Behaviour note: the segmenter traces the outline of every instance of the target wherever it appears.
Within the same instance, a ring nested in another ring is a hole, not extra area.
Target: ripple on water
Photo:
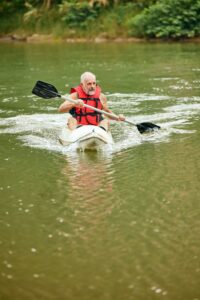
[[[183,134],[190,134],[195,131],[187,130],[187,126],[191,121],[192,116],[199,114],[200,106],[199,102],[200,97],[195,97],[189,98],[185,97],[176,99],[177,104],[174,104],[175,98],[173,101],[173,105],[166,106],[170,103],[171,97],[163,95],[141,94],[125,94],[115,93],[108,96],[110,106],[117,111],[125,102],[126,104],[125,110],[133,111],[135,115],[132,115],[127,118],[134,123],[149,122],[156,123],[162,127],[162,130],[146,135],[141,135],[137,130],[135,126],[131,126],[124,123],[111,122],[111,128],[115,142],[115,143],[111,148],[106,147],[102,150],[108,152],[113,153],[139,145],[145,142],[157,143],[168,139],[172,133]],[[0,134],[13,134],[22,141],[24,145],[35,148],[43,149],[63,153],[73,152],[76,148],[72,146],[67,148],[59,144],[57,137],[62,127],[66,122],[67,115],[54,113],[46,114],[38,114],[24,115],[19,115],[14,117],[2,118],[0,120]],[[166,105],[160,112],[152,114],[142,114],[138,106],[140,102],[150,101],[165,101]],[[11,98],[4,98],[5,102]],[[173,128],[181,125],[182,128]],[[55,108],[50,107],[50,110]],[[169,80],[167,77],[165,80]]]

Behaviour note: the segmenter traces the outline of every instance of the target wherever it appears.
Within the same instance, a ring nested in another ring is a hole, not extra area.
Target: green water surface
[[[191,43],[187,44],[108,44],[12,44],[0,43],[1,66],[0,73],[0,195],[1,202],[0,219],[0,300],[7,300],[66,300],[152,300],[156,299],[177,300],[200,300],[200,242],[199,238],[200,226],[200,164],[199,160],[200,138],[199,132],[200,92],[200,45]],[[84,71],[93,71],[107,96],[110,108],[116,113],[122,113],[135,122],[150,121],[160,125],[161,131],[145,136],[140,136],[137,129],[126,124],[112,122],[111,129],[115,143],[114,149],[97,153],[78,153],[64,149],[59,143],[57,137],[59,131],[65,123],[65,115],[58,114],[59,99],[44,100],[34,96],[30,93],[37,79],[53,83],[61,93],[68,93],[70,88],[78,84],[80,76]]]

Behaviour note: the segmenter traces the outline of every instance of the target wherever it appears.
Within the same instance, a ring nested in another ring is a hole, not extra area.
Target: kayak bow
[[[84,125],[72,130],[68,129],[68,127],[63,128],[59,137],[59,140],[62,145],[67,146],[74,144],[75,144],[77,149],[84,151],[85,150],[98,150],[104,145],[112,145],[113,141],[111,133],[106,131],[100,127],[99,126],[89,125]]]

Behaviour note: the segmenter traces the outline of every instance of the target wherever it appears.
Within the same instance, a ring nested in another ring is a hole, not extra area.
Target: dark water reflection
[[[200,73],[199,58],[200,49],[198,44],[164,44],[112,45],[48,45],[0,44],[0,54],[3,58],[0,76],[0,142],[1,175],[0,192],[1,205],[0,220],[0,287],[0,299],[73,299],[129,300],[158,299],[195,300],[200,299],[199,284],[200,273],[199,252],[200,243],[198,237],[200,225],[199,186],[200,174],[199,151],[200,141],[198,132],[200,103],[199,92]],[[63,92],[68,91],[69,87],[77,83],[80,73],[87,69],[95,72],[108,97],[110,107],[117,113],[122,112],[135,122],[150,121],[160,124],[163,130],[151,135],[141,136],[136,129],[125,124],[112,123],[111,128],[115,142],[114,148],[97,153],[79,153],[65,149],[58,142],[57,137],[60,129],[66,121],[66,116],[56,113],[60,102],[54,99],[47,101],[31,96],[32,85],[39,79],[51,82]]]

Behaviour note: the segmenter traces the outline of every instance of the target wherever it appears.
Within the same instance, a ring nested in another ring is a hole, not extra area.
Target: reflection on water
[[[75,235],[79,234],[82,240],[96,231],[100,225],[104,224],[108,216],[112,213],[114,208],[117,206],[117,202],[115,198],[115,194],[113,190],[113,184],[114,178],[113,174],[114,170],[112,167],[112,156],[108,156],[106,157],[101,154],[96,155],[96,153],[77,153],[67,157],[62,173],[68,184],[69,188],[68,199],[67,207],[74,211],[74,214],[78,222]]]
[[[91,191],[100,191],[105,189],[103,187],[105,182],[102,182],[108,172],[107,173],[107,168],[111,160],[111,156],[105,157],[107,158],[103,161],[101,157],[101,152],[96,156],[95,152],[89,154],[82,152],[78,153],[80,154],[75,154],[68,157],[67,160],[68,164],[66,166],[63,170],[63,174],[71,174],[71,183],[74,189],[79,193],[79,189],[82,191],[81,194],[84,195],[84,190],[88,191],[87,196],[91,195]],[[91,181],[88,181],[88,177],[89,179]]]

